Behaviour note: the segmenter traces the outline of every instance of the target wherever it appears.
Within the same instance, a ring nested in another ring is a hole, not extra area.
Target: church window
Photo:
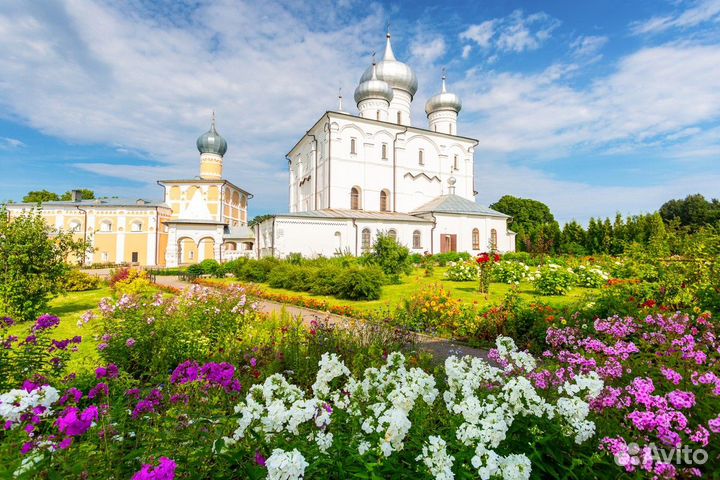
[[[401,112],[398,111],[397,114],[397,124],[401,124],[402,122],[402,116]]]
[[[134,232],[141,232],[142,230],[142,223],[138,221],[131,223],[131,231]]]
[[[453,169],[457,171],[458,169],[459,171],[459,166],[458,155],[455,155],[454,158],[453,165]]]
[[[109,260],[109,256],[108,252],[102,252],[101,255],[101,260],[103,263],[107,263]]]
[[[379,120],[381,119],[380,115],[381,115],[379,110],[377,110],[376,113],[376,120],[380,121]]]
[[[497,249],[497,230],[495,229],[491,229],[491,237],[490,244],[491,242],[491,247],[493,250]]]
[[[383,143],[381,147],[381,152],[382,156],[380,157],[384,160],[386,160],[388,159],[387,152],[387,143]]]
[[[194,260],[194,251],[189,251],[188,255],[189,259],[190,260]]]
[[[107,220],[105,221],[103,221],[100,226],[100,231],[103,232],[111,232],[112,230],[112,222],[111,222]]]
[[[351,189],[350,208],[353,210],[358,210],[361,208],[360,201],[360,190],[358,187],[354,187]]]
[[[71,232],[79,232],[81,228],[81,226],[80,222],[76,221],[72,221],[69,225],[69,228]]]
[[[131,262],[134,263],[138,263],[139,261],[139,252],[131,252]]]
[[[390,229],[388,232],[388,236],[394,240],[397,241],[397,231],[394,229]]]
[[[480,237],[479,230],[475,227],[472,231],[472,246],[473,250],[479,250],[480,248]]]
[[[387,190],[384,190],[380,192],[380,211],[388,211],[390,210],[389,205],[389,194]]]
[[[423,149],[419,149],[418,154],[418,161],[419,165],[424,165],[424,151]]]
[[[350,143],[350,153],[352,154],[356,154],[356,140],[355,138],[351,138]]]
[[[365,253],[370,251],[371,243],[371,234],[370,229],[366,228],[365,227],[362,231],[362,251]]]
[[[418,229],[413,232],[413,249],[420,249],[422,248],[421,243],[421,233]]]

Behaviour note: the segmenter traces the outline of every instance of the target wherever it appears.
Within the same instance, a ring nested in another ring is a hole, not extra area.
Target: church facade
[[[84,264],[130,264],[174,267],[214,259],[221,262],[241,257],[285,257],[293,252],[308,257],[342,254],[361,255],[369,250],[378,234],[388,234],[415,253],[467,252],[476,254],[493,249],[503,252],[515,250],[515,234],[507,228],[511,217],[475,203],[474,149],[478,141],[458,134],[457,121],[461,106],[460,98],[447,90],[444,74],[439,93],[426,101],[427,126],[413,126],[410,109],[417,89],[417,78],[411,68],[395,58],[388,33],[384,59],[365,70],[353,95],[360,115],[330,110],[320,117],[287,154],[289,170],[289,212],[275,215],[250,228],[248,224],[248,203],[253,195],[223,177],[223,164],[228,142],[216,130],[214,115],[210,129],[196,140],[200,161],[199,177],[157,181],[164,190],[163,200],[156,202],[143,199],[82,199],[76,190],[71,201],[45,202],[40,211],[50,225],[87,240],[94,250],[85,257]],[[7,205],[11,216],[37,207],[37,205],[20,203]]]
[[[388,33],[384,58],[381,62],[371,65],[363,74],[354,96],[360,116],[339,112],[326,112],[287,154],[289,165],[289,211],[266,220],[255,229],[257,256],[286,256],[291,253],[313,256],[346,253],[360,255],[369,250],[379,232],[390,235],[416,253],[437,253],[460,251],[476,254],[487,250],[512,251],[515,245],[515,235],[508,227],[508,216],[475,203],[474,152],[478,140],[458,135],[457,120],[461,107],[460,97],[448,91],[443,77],[440,92],[426,102],[427,127],[412,126],[411,107],[417,88],[417,79],[411,68],[395,58]]]

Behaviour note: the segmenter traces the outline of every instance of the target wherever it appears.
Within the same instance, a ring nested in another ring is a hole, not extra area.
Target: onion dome
[[[376,75],[378,79],[388,83],[390,87],[408,92],[412,98],[417,91],[418,87],[417,78],[413,70],[407,65],[397,60],[392,50],[390,33],[387,33],[386,48],[383,60],[376,65]],[[374,69],[371,65],[363,74],[360,80],[360,84],[372,79]]]
[[[427,101],[425,109],[426,113],[429,115],[434,112],[444,110],[450,110],[458,113],[462,107],[461,101],[458,95],[446,91],[446,77],[443,73],[442,80],[442,88],[440,93],[432,97]]]
[[[361,82],[355,90],[354,97],[356,104],[368,99],[381,99],[391,103],[393,96],[393,91],[390,85],[386,82],[377,78],[376,69],[376,65],[373,61],[371,79]]]
[[[227,150],[227,142],[217,131],[215,125],[215,116],[213,112],[212,123],[210,129],[202,135],[198,137],[196,145],[200,153],[210,153],[224,156]]]

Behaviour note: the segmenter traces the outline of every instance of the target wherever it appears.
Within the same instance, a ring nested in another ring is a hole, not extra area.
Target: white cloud
[[[463,59],[467,59],[469,56],[472,50],[472,46],[470,45],[464,45],[462,51],[462,57]]]
[[[474,42],[483,49],[495,48],[501,52],[513,52],[518,53],[528,50],[535,50],[551,37],[552,32],[560,25],[559,21],[542,12],[532,14],[525,16],[522,10],[516,10],[506,17],[494,19],[471,25],[459,35],[461,40]]]
[[[636,34],[658,33],[673,28],[688,28],[697,26],[703,23],[711,21],[717,23],[720,19],[720,0],[698,0],[691,2],[692,6],[673,15],[659,16],[655,16],[649,19],[631,24],[631,31]]]
[[[6,137],[0,137],[0,150],[13,150],[27,146],[20,140],[12,138]]]
[[[446,45],[443,37],[436,37],[427,41],[423,41],[419,39],[414,40],[410,45],[410,50],[412,57],[420,62],[427,63],[432,63],[444,55],[446,51]]]
[[[608,38],[604,36],[578,36],[571,44],[571,48],[575,56],[582,57],[588,57],[596,55],[607,42]]]

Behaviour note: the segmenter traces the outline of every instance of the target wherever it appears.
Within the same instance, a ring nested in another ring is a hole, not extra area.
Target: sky
[[[345,109],[357,113],[351,96],[374,51],[383,52],[386,26],[390,24],[395,55],[415,69],[420,86],[412,104],[414,125],[425,127],[424,101],[439,91],[441,70],[447,68],[449,90],[459,94],[463,103],[457,133],[480,140],[475,155],[477,201],[486,206],[506,194],[545,201],[560,222],[654,211],[667,200],[698,192],[715,199],[720,191],[720,0],[548,1],[368,2],[364,0],[264,2],[224,0],[25,1],[0,1],[0,201],[19,201],[28,190],[46,189],[60,193],[73,188],[90,188],[99,195],[161,199],[160,179],[195,177],[200,163],[194,140],[209,127],[212,110],[216,111],[218,131],[229,141],[223,176],[252,193],[249,216],[287,211],[287,152],[325,111],[338,109],[338,88],[342,88]]]

